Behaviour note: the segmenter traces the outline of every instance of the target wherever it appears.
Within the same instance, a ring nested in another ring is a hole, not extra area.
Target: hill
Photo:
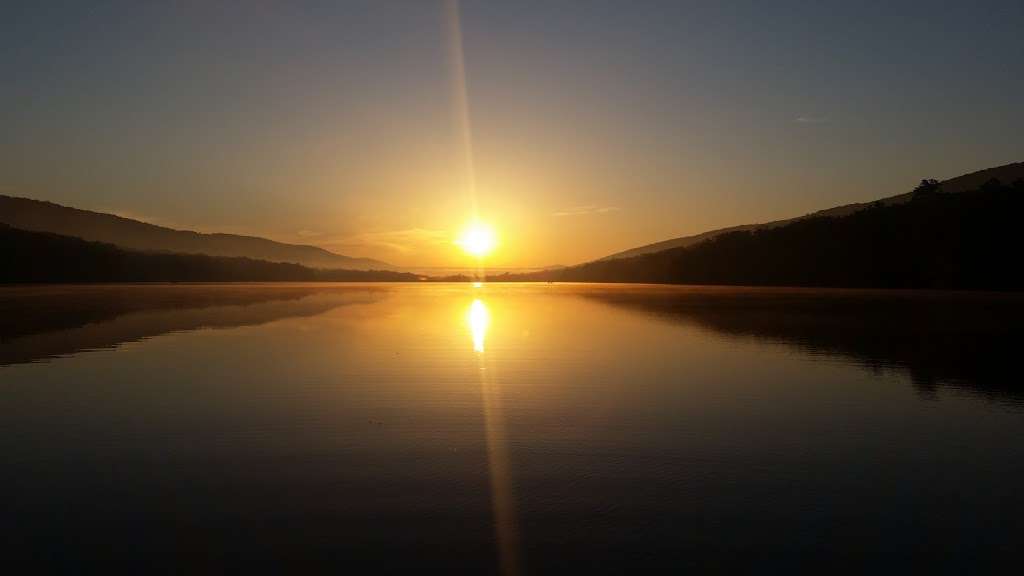
[[[870,203],[854,203],[831,208],[794,218],[757,224],[740,225],[706,232],[700,234],[666,240],[619,252],[600,259],[598,261],[626,258],[681,247],[690,246],[726,233],[774,228],[807,218],[844,216],[867,208],[876,202]],[[975,189],[991,179],[995,179],[1008,183],[1024,178],[1024,162],[1019,162],[962,175],[939,183],[941,191],[949,193]],[[912,194],[908,192],[876,201],[886,205],[902,204],[910,200]]]
[[[391,271],[368,271],[333,269],[315,269],[291,263],[272,262],[242,257],[229,257],[126,250],[113,245],[45,232],[26,231],[0,224],[0,283],[127,282],[233,282],[256,281],[418,281],[417,275]]]
[[[39,200],[0,195],[0,223],[19,229],[38,232],[46,232],[112,244],[128,250],[159,251],[216,256],[243,257],[274,262],[284,262],[319,268],[363,270],[394,270],[394,266],[377,260],[344,256],[314,246],[286,244],[259,237],[216,233],[210,234],[167,228],[109,214],[77,209]]]
[[[804,218],[773,227],[725,232],[696,244],[633,257],[605,260],[545,273],[499,276],[491,280],[520,281],[542,280],[555,281],[622,282],[783,286],[1005,290],[1024,290],[1024,277],[1016,261],[1019,236],[1016,228],[1024,206],[1024,179],[1008,185],[992,180],[976,190],[950,193],[936,191],[936,186],[922,186],[903,202],[875,202],[864,208],[841,216],[821,215]]]

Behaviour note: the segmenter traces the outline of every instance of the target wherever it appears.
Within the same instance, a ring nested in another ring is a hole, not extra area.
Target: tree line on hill
[[[242,257],[220,257],[197,254],[134,251],[122,249],[113,245],[50,233],[25,231],[0,224],[0,283],[78,283],[101,282],[235,282],[258,281],[416,281],[420,278],[413,274],[390,271],[370,271],[310,268],[296,264],[271,262]]]
[[[841,217],[810,217],[775,228],[726,233],[698,244],[629,258],[593,262],[569,268],[530,274],[506,274],[488,280],[660,283],[774,286],[1003,290],[1024,290],[1019,261],[1020,225],[1024,203],[1024,180],[1008,185],[993,179],[972,192],[943,193],[935,180],[923,180],[907,203],[884,205],[878,202],[863,210]]]

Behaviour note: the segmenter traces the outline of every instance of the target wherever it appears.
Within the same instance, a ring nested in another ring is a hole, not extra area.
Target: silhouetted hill
[[[218,257],[199,254],[181,254],[124,250],[114,245],[43,232],[24,231],[0,224],[0,283],[123,282],[191,282],[282,281],[417,281],[418,277],[412,274],[390,271],[329,270],[308,268],[297,264],[273,262],[241,257]]]
[[[879,202],[844,216],[811,216],[776,227],[723,233],[697,244],[629,258],[598,261],[553,272],[498,276],[491,280],[521,281],[525,280],[835,287],[1024,290],[1018,259],[1019,233],[1016,228],[1024,207],[1024,180],[1018,180],[1010,186],[992,180],[973,191],[946,193],[937,191],[938,182],[927,181],[904,202]]]
[[[286,244],[258,237],[226,234],[207,234],[167,228],[108,214],[77,209],[37,200],[0,195],[0,223],[23,230],[52,233],[112,244],[128,250],[159,251],[216,256],[244,257],[275,262],[288,262],[311,267],[359,270],[394,270],[394,266],[377,260],[339,255],[314,246]]]
[[[779,227],[803,219],[827,216],[836,217],[848,215],[867,208],[876,203],[853,203],[819,211],[799,217],[757,224],[742,225],[709,231],[699,234],[662,241],[616,253],[597,260],[599,261],[626,258],[682,247],[690,246],[729,232],[747,231]],[[1008,183],[1024,178],[1024,161],[983,170],[952,178],[939,183],[941,191],[949,193],[976,189],[986,182],[993,179]],[[911,192],[876,200],[884,205],[901,204],[910,200]]]

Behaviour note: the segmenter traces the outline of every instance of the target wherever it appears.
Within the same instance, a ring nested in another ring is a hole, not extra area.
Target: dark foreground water
[[[5,566],[29,558],[34,571],[176,573],[267,571],[450,572],[586,573],[664,570],[784,572],[810,570],[981,572],[1018,559],[1024,527],[1024,390],[1019,373],[1024,300],[1010,296],[928,293],[575,285],[287,285],[51,287],[0,288],[0,530]]]

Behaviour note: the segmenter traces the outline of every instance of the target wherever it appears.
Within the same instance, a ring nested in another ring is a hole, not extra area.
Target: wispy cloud
[[[450,243],[448,231],[417,228],[403,230],[368,232],[354,235],[321,240],[318,244],[341,250],[388,250],[403,254],[408,254]]]
[[[612,206],[585,205],[566,208],[555,212],[552,215],[561,217],[568,216],[574,216],[596,214],[602,214],[619,211],[620,207]]]
[[[830,118],[823,116],[807,115],[803,115],[796,118],[795,119],[796,122],[802,124],[825,124],[830,122]]]

